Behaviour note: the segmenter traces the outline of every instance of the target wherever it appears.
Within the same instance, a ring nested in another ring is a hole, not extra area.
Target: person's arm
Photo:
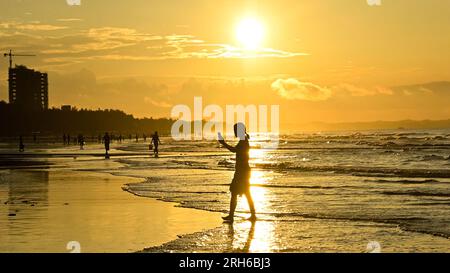
[[[231,152],[236,153],[236,149],[237,151],[236,147],[234,147],[226,143],[225,140],[221,139],[223,140],[219,140],[220,145],[221,144]]]

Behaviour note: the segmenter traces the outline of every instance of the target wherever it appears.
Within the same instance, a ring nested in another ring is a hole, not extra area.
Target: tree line
[[[94,135],[102,134],[109,132],[126,136],[140,134],[148,134],[158,131],[161,135],[169,134],[174,120],[165,118],[154,119],[152,118],[137,118],[120,110],[107,109],[101,110],[77,109],[73,107],[69,110],[67,109],[63,110],[56,108],[46,110],[34,111],[25,111],[3,101],[0,101],[0,118],[1,122],[0,131],[0,136],[14,137],[20,135],[30,135],[34,134],[45,135],[79,134]]]

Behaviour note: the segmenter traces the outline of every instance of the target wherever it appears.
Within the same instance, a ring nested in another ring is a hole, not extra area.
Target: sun
[[[236,36],[237,40],[244,49],[249,50],[253,50],[258,49],[261,45],[264,38],[264,28],[263,24],[259,21],[253,18],[247,18],[242,20],[237,24],[236,31]]]

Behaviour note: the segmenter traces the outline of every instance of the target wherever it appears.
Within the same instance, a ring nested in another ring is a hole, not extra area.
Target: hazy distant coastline
[[[445,120],[412,120],[390,121],[359,122],[328,123],[322,122],[315,122],[307,123],[299,125],[287,125],[286,127],[296,131],[334,131],[357,130],[391,130],[402,129],[407,130],[411,129],[418,130],[422,129],[426,130],[435,129],[446,129],[450,128],[450,119]]]

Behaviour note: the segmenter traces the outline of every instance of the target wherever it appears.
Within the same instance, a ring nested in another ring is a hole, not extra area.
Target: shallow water
[[[372,240],[378,241],[390,251],[450,251],[450,139],[448,131],[386,131],[379,132],[328,134],[311,134],[283,136],[279,150],[251,149],[251,159],[253,169],[251,183],[259,218],[255,230],[262,230],[262,238],[273,238],[262,247],[248,251],[355,251],[364,250],[367,243]],[[228,206],[228,185],[232,177],[233,155],[220,151],[215,142],[165,143],[165,153],[177,151],[179,157],[169,156],[155,160],[128,158],[120,161],[129,165],[126,174],[148,178],[146,182],[128,185],[129,191],[142,196],[156,197],[168,201],[178,202],[183,206],[226,213]],[[244,197],[238,206],[239,217],[247,217],[248,209]],[[252,147],[258,146],[258,141],[253,140]],[[327,243],[336,241],[337,236],[342,243]],[[173,250],[177,252],[177,247],[171,244]],[[216,232],[227,233],[219,228]],[[295,237],[296,233],[307,234]]]

